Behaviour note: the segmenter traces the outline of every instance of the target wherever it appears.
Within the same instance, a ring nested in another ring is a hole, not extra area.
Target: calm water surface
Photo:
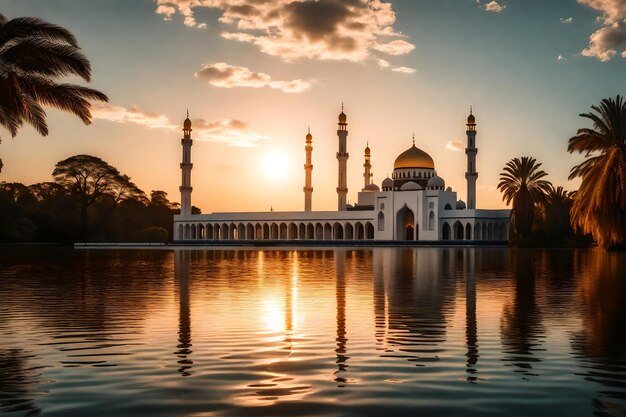
[[[318,250],[277,250],[75,251],[67,249],[12,250],[0,247],[0,414],[10,416],[415,416],[626,416],[626,254],[608,254],[600,251],[540,250],[531,251],[485,248],[397,248]]]

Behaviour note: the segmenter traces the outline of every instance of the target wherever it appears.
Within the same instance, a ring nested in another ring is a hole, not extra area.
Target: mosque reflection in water
[[[0,290],[4,302],[0,304],[0,331],[0,413],[35,415],[46,411],[38,400],[54,393],[50,371],[63,367],[75,379],[74,369],[138,368],[141,346],[154,346],[151,335],[136,333],[161,306],[173,305],[177,316],[172,327],[166,324],[155,348],[169,349],[150,357],[143,366],[150,372],[160,368],[161,377],[205,385],[213,378],[211,371],[228,375],[221,389],[204,396],[229,398],[232,407],[279,406],[301,400],[310,405],[323,393],[339,396],[357,386],[381,387],[383,383],[396,383],[396,392],[421,392],[421,383],[463,386],[468,395],[481,395],[472,388],[497,383],[519,385],[531,380],[539,386],[557,375],[568,383],[563,390],[584,384],[592,390],[591,407],[596,415],[626,415],[626,338],[623,327],[626,322],[626,259],[623,255],[591,251],[538,251],[454,248],[396,248],[286,251],[228,250],[177,250],[170,252],[96,254],[74,257],[56,271],[42,258],[40,265],[19,257],[2,264],[13,271],[12,279],[5,279]],[[31,316],[29,329],[12,327],[10,317]],[[151,267],[149,275],[121,273],[127,269],[139,271],[147,265]],[[46,343],[31,344],[34,337]],[[319,408],[320,415],[333,410]]]

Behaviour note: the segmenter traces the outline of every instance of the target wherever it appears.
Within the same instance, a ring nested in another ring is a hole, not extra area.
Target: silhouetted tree
[[[544,201],[550,186],[549,182],[543,179],[547,174],[543,170],[539,170],[541,163],[537,163],[535,159],[531,157],[523,157],[510,160],[505,166],[503,171],[500,175],[500,182],[497,187],[503,194],[503,200],[507,205],[512,203],[511,219],[512,225],[517,235],[523,239],[527,238],[530,234],[533,225],[535,205]]]
[[[85,241],[88,237],[88,208],[98,199],[104,196],[110,196],[114,206],[121,200],[143,194],[130,180],[128,176],[120,174],[118,170],[101,159],[90,155],[76,155],[57,163],[52,175],[57,183],[78,198],[81,212],[81,236]]]
[[[593,122],[593,129],[583,128],[578,130],[577,135],[569,139],[568,152],[585,153],[585,161],[572,168],[569,179],[580,177],[583,181],[575,197],[572,209],[572,222],[586,233],[591,233],[599,245],[605,248],[615,245],[626,246],[626,104],[619,95],[614,99],[603,99],[600,105],[590,107],[596,113],[586,113],[579,116],[589,119]]]
[[[565,190],[562,186],[554,187],[551,184],[545,196],[545,202],[543,206],[543,215],[546,229],[549,235],[556,239],[566,239],[572,237],[573,231],[570,222],[570,210],[573,202],[572,193]]]
[[[31,124],[43,137],[49,133],[43,106],[49,106],[75,114],[86,124],[91,124],[90,100],[108,101],[107,96],[99,91],[74,84],[59,84],[55,81],[62,76],[75,75],[89,82],[91,78],[91,69],[89,61],[82,53],[73,34],[66,29],[37,18],[25,17],[9,20],[0,13],[0,125],[5,126],[14,138],[23,123]]]

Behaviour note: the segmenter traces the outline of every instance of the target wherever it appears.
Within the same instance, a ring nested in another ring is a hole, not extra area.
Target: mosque
[[[392,177],[384,179],[380,187],[372,183],[370,147],[366,147],[364,153],[364,186],[358,194],[358,201],[354,206],[347,203],[347,163],[349,156],[347,151],[348,123],[343,107],[338,119],[338,151],[336,155],[338,162],[337,211],[312,211],[312,164],[313,138],[310,132],[305,137],[305,159],[304,210],[292,212],[230,212],[203,214],[191,214],[191,172],[192,124],[189,118],[184,121],[182,147],[181,215],[174,215],[175,242],[202,241],[206,243],[218,241],[238,241],[242,243],[256,241],[339,241],[359,243],[359,241],[379,242],[402,241],[436,242],[443,241],[493,241],[504,242],[508,240],[510,210],[476,209],[476,183],[478,176],[476,161],[478,150],[476,146],[476,119],[471,111],[466,123],[467,146],[465,150],[467,157],[467,202],[458,199],[455,191],[445,185],[444,179],[438,176],[431,156],[415,146],[415,137],[412,146],[397,157],[394,164]]]

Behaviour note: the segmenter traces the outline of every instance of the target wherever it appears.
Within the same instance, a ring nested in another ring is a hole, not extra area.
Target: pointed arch
[[[415,240],[415,231],[416,225],[414,212],[405,204],[396,214],[396,240]]]
[[[448,203],[444,206],[444,210],[452,210],[452,206]]]
[[[464,238],[464,230],[463,225],[459,222],[461,221],[456,221],[453,226],[454,238],[454,240],[463,240]]]
[[[269,240],[270,238],[270,225],[266,223],[264,223],[263,226],[263,237],[261,237],[265,240]]]
[[[365,227],[366,239],[371,240],[373,240],[375,235],[375,232],[373,224],[371,222],[367,222]]]
[[[476,222],[475,226],[474,227],[474,240],[481,240],[481,226],[482,228],[481,222]]]
[[[286,223],[281,223],[279,227],[279,239],[283,240],[287,240],[288,236],[288,228]]]
[[[384,231],[385,229],[385,217],[383,212],[381,210],[378,214],[378,231]]]
[[[315,238],[315,227],[312,223],[308,223],[310,224],[307,224],[307,230],[306,239],[309,240],[314,240]]]
[[[254,225],[249,223],[249,224],[246,225],[246,239],[249,240],[254,240],[255,238],[255,229]]]
[[[332,226],[328,223],[327,222],[324,226],[324,240],[331,240],[332,238]]]
[[[333,239],[336,240],[343,240],[344,238],[344,231],[343,226],[339,223],[335,223],[333,226]]]
[[[304,240],[306,239],[306,225],[303,223],[301,223],[298,228],[298,230],[297,239]]]
[[[448,222],[443,222],[442,227],[442,240],[451,240],[451,228]]]
[[[346,223],[345,228],[345,240],[354,240],[354,229],[351,223]]]
[[[290,223],[289,228],[289,239],[292,240],[297,240],[299,237],[298,231],[299,231],[298,225],[295,223]],[[302,227],[300,227],[300,231],[302,231]],[[303,226],[302,224],[299,226]]]
[[[433,210],[431,210],[429,214],[428,221],[428,229],[430,230],[434,230],[435,228],[435,214]]]
[[[355,238],[358,240],[364,240],[365,238],[365,232],[363,224],[361,222],[357,222],[355,225]]]
[[[472,228],[470,224],[471,223],[467,223],[465,227],[465,240],[472,240]]]

